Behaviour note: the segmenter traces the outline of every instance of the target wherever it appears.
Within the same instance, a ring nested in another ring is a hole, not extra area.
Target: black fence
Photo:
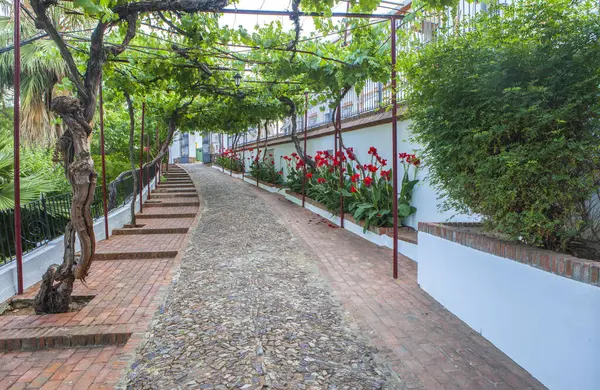
[[[42,196],[40,199],[21,206],[21,240],[24,254],[32,251],[63,235],[66,226],[70,219],[70,213],[72,198],[72,193],[64,194],[46,197]],[[0,266],[15,260],[14,209],[0,210]],[[121,207],[128,203],[134,195],[133,189],[134,185],[132,175],[130,171],[122,174],[107,186],[107,204],[108,212]],[[95,191],[94,200],[91,207],[91,213],[94,221],[103,217],[103,199],[102,186],[98,185]],[[143,182],[144,188],[156,175],[156,166],[146,166],[143,173]],[[135,173],[139,179],[139,168]]]

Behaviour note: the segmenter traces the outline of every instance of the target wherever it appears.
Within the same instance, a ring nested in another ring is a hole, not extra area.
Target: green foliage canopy
[[[493,7],[488,13],[481,13],[469,24],[470,28],[432,43],[411,55],[402,65],[411,87],[408,99],[412,128],[416,140],[424,146],[432,181],[448,195],[448,205],[458,210],[474,212],[486,218],[488,226],[513,238],[552,249],[563,249],[586,227],[576,216],[577,209],[591,198],[592,192],[600,186],[600,115],[599,96],[600,74],[600,20],[594,2],[559,0],[541,2],[525,0],[515,5]]]

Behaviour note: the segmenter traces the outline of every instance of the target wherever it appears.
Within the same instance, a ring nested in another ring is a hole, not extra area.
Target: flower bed
[[[282,156],[287,164],[287,180],[283,186],[301,194],[305,182],[306,196],[320,203],[323,207],[334,215],[339,215],[342,210],[349,215],[367,232],[372,227],[393,227],[393,199],[392,170],[387,168],[387,160],[378,155],[377,148],[371,147],[368,152],[371,160],[369,164],[360,164],[352,147],[332,155],[326,151],[318,151],[314,159],[316,167],[308,169],[300,156],[293,152],[291,156]],[[398,217],[400,221],[416,212],[416,208],[411,205],[413,188],[418,182],[416,177],[420,161],[414,154],[401,153],[398,157],[404,169],[398,201]],[[303,174],[305,167],[307,172],[305,177]]]

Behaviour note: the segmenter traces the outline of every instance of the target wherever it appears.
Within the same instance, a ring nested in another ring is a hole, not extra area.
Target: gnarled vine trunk
[[[90,152],[90,144],[92,129],[84,116],[84,107],[78,98],[62,96],[54,99],[52,103],[52,110],[62,118],[66,128],[56,145],[56,158],[61,157],[65,170],[66,176],[73,189],[71,208],[71,220],[67,225],[64,240],[64,259],[62,265],[51,265],[43,277],[41,286],[34,303],[36,312],[41,313],[58,313],[68,311],[73,285],[75,279],[86,280],[95,252],[95,238],[91,213],[91,207],[97,182],[97,178]],[[80,254],[75,256],[75,241],[78,236],[80,244]]]

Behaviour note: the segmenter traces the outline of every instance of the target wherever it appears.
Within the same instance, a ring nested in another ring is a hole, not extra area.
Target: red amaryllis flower
[[[311,179],[313,176],[314,175],[310,172],[306,174],[306,178]]]
[[[356,193],[357,191],[357,189],[353,186],[351,186],[350,192],[352,193]]]
[[[283,171],[279,171],[278,173],[279,175],[283,175]]]
[[[369,155],[377,155],[377,149],[374,147],[370,147],[369,151],[368,152]]]
[[[373,179],[371,177],[367,176],[367,178],[366,176],[363,182],[365,186],[369,187],[372,183]]]
[[[354,183],[358,182],[359,178],[360,178],[360,174],[357,173],[357,174],[352,175],[351,180]]]
[[[381,177],[382,177],[389,181],[390,179],[390,172],[389,170],[385,171],[387,170],[381,170]]]
[[[371,164],[370,163],[367,167],[369,171],[373,173],[376,172],[377,172],[378,168],[375,166]]]
[[[324,178],[318,178],[317,181],[319,184],[324,184],[326,181],[326,179]]]

